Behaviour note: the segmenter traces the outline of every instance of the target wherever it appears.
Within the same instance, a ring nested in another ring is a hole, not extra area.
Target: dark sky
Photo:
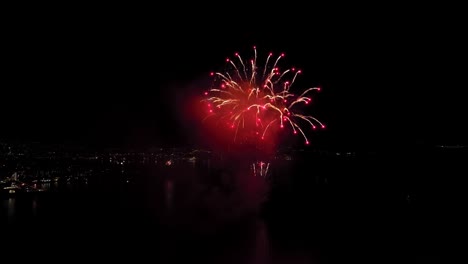
[[[206,76],[211,70],[220,68],[225,58],[235,52],[250,52],[251,45],[257,45],[259,52],[284,51],[287,55],[288,63],[300,66],[304,71],[302,82],[323,87],[323,91],[317,99],[319,114],[330,128],[320,136],[325,146],[385,146],[410,143],[466,143],[464,101],[466,54],[462,31],[463,21],[454,13],[437,14],[412,11],[369,14],[363,11],[353,14],[331,10],[326,16],[317,12],[298,20],[293,12],[284,17],[254,16],[251,21],[240,14],[237,21],[197,13],[161,16],[162,12],[127,12],[124,7],[118,13],[81,11],[36,13],[12,18],[2,42],[8,44],[2,47],[2,89],[0,95],[0,138],[6,139],[98,144],[114,146],[179,145],[194,142],[187,132],[187,125],[177,110],[182,101],[200,92]]]

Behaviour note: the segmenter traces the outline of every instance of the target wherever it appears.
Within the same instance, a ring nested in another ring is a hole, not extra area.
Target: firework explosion
[[[257,51],[254,46],[254,57],[249,61],[244,61],[239,53],[235,53],[235,59],[226,59],[228,70],[224,72],[213,72],[209,74],[214,78],[213,86],[203,94],[208,98],[201,100],[206,103],[208,108],[208,114],[206,118],[215,117],[219,125],[225,125],[234,131],[234,140],[243,142],[254,139],[262,140],[275,134],[282,129],[287,128],[295,135],[301,134],[307,146],[310,142],[306,134],[306,126],[311,129],[324,128],[326,126],[313,116],[303,114],[298,111],[300,105],[308,105],[312,100],[309,94],[313,91],[320,91],[320,87],[314,87],[302,90],[293,87],[297,77],[302,71],[295,68],[281,69],[279,64],[285,53],[275,56],[270,52],[263,63],[257,63]]]

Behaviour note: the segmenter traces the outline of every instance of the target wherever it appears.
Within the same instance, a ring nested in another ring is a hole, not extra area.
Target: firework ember
[[[310,143],[306,133],[308,129],[325,128],[325,125],[313,116],[300,112],[301,106],[310,104],[312,99],[310,95],[313,91],[317,92],[321,89],[317,87],[302,89],[294,87],[295,79],[303,72],[295,68],[281,68],[280,63],[284,57],[283,53],[276,56],[270,52],[263,62],[257,61],[257,51],[254,46],[254,55],[252,59],[243,61],[239,53],[235,53],[233,58],[226,58],[228,70],[224,72],[213,72],[209,74],[214,78],[213,86],[203,94],[207,97],[203,101],[206,105],[208,114],[206,118],[216,118],[218,125],[226,126],[233,131],[233,141],[262,140],[273,136],[283,129],[288,129],[292,135],[301,135],[306,145]]]

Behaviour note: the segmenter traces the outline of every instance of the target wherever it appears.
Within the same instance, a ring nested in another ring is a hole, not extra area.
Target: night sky
[[[253,45],[257,46],[259,52],[286,52],[287,65],[296,65],[304,70],[301,83],[322,86],[323,92],[315,99],[317,114],[328,126],[327,132],[319,136],[322,145],[333,147],[354,147],[375,148],[411,144],[466,144],[465,115],[464,111],[466,82],[462,75],[466,68],[465,42],[461,33],[463,21],[455,14],[435,15],[412,11],[383,15],[379,13],[371,14],[311,13],[310,17],[299,19],[292,14],[267,23],[261,15],[250,21],[240,14],[239,22],[225,22],[220,16],[212,17],[200,14],[170,16],[169,21],[159,16],[164,12],[139,14],[135,13],[127,14],[123,10],[115,14],[111,12],[87,12],[40,14],[11,19],[2,42],[7,44],[2,49],[2,89],[0,95],[0,139],[114,146],[182,146],[196,142],[191,125],[194,120],[185,117],[181,110],[188,99],[203,92],[210,71],[222,68],[224,59],[237,51],[243,54],[251,54]]]

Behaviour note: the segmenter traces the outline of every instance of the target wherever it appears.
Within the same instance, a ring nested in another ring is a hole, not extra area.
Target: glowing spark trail
[[[258,176],[265,177],[268,175],[268,171],[270,166],[270,162],[266,163],[262,161],[258,161],[260,162],[254,162],[252,165],[252,169],[254,176]]]
[[[216,117],[234,131],[234,141],[240,139],[245,140],[255,138],[263,140],[270,134],[276,133],[278,127],[282,130],[285,126],[291,129],[293,135],[301,134],[306,144],[310,144],[306,134],[304,124],[313,129],[326,127],[315,117],[298,112],[297,106],[310,104],[312,98],[308,95],[314,91],[320,91],[320,87],[314,87],[303,90],[296,89],[296,93],[292,93],[296,79],[302,72],[294,68],[281,70],[279,65],[284,56],[284,52],[276,57],[270,52],[266,58],[263,68],[257,66],[257,51],[254,46],[254,58],[248,61],[244,61],[238,52],[234,54],[236,60],[226,59],[226,63],[232,69],[225,72],[213,72],[209,75],[214,77],[213,87],[204,93],[207,98],[202,101],[207,103],[209,115],[207,117]]]

